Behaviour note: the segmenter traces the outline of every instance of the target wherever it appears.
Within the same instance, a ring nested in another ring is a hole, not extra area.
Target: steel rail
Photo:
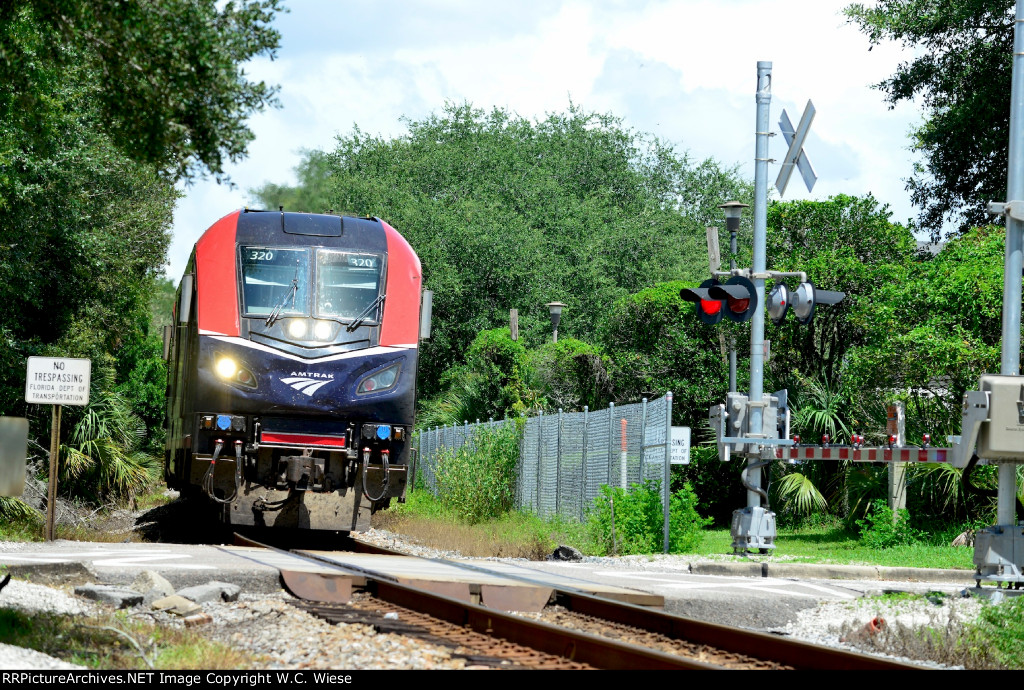
[[[662,634],[673,639],[714,647],[725,652],[772,660],[802,670],[920,670],[925,667],[897,661],[785,638],[773,635],[708,622],[667,613],[646,607],[626,603],[563,587],[555,587],[553,597],[556,603],[571,611],[648,631]],[[368,552],[407,555],[354,539],[360,549],[366,548]],[[501,572],[503,576],[534,584],[545,584],[543,580]],[[489,572],[486,567],[451,561],[444,561],[461,568]]]
[[[377,577],[362,568],[355,573],[366,579],[368,589],[380,598],[396,605],[418,610],[448,622],[482,632],[488,631],[510,641],[605,669],[720,669],[725,667],[643,648],[590,634],[565,629],[399,583],[384,575]],[[775,662],[799,670],[923,670],[923,666],[706,622],[616,601],[563,587],[554,587],[553,600],[568,610],[691,644],[705,645],[726,653]],[[356,551],[410,557],[396,551],[353,540]],[[343,565],[308,554],[285,551],[291,555],[342,571]],[[413,556],[427,561],[440,561],[470,571],[494,572],[470,564]],[[529,583],[552,586],[540,579],[500,573],[505,577]],[[252,545],[274,548],[249,540]]]

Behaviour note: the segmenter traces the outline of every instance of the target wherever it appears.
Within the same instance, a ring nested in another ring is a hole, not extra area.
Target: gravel
[[[378,634],[366,625],[332,625],[289,605],[290,594],[282,592],[271,595],[242,594],[238,601],[202,604],[206,622],[195,629],[208,637],[254,655],[260,669],[464,669],[465,661],[453,658],[446,649],[390,634]],[[871,598],[842,602],[826,602],[800,611],[794,621],[772,632],[831,647],[852,648],[854,644],[870,646],[881,638],[866,631],[872,619],[884,619],[885,635],[903,628],[918,629],[922,626],[954,629],[957,623],[973,619],[982,605],[980,600],[947,595],[924,598]],[[103,609],[100,605],[59,589],[12,579],[0,592],[0,606],[29,612],[44,611],[73,616],[87,616]],[[0,670],[53,670],[81,668],[30,650],[0,643]],[[430,557],[460,557],[458,553],[427,548],[381,530],[371,530],[359,536],[366,541],[411,554]],[[672,557],[650,558],[625,557],[597,559],[605,566],[627,568],[650,567],[673,569]],[[129,614],[149,618],[166,625],[184,626],[183,618],[137,606]]]

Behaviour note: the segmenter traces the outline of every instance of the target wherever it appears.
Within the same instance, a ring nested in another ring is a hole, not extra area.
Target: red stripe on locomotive
[[[236,234],[239,210],[223,217],[205,232],[196,244],[196,275],[198,298],[197,306],[198,328],[202,332],[238,337],[240,331],[237,284],[237,278],[234,268],[236,261]]]
[[[312,446],[346,447],[346,437],[340,436],[317,435],[293,433],[284,433],[265,431],[261,435],[261,442],[269,444],[275,443],[297,445]]]
[[[388,255],[386,289],[386,296],[379,341],[380,346],[399,345],[416,345],[418,341],[420,297],[422,275],[420,261],[408,242],[393,228],[385,222],[381,222],[386,234]]]

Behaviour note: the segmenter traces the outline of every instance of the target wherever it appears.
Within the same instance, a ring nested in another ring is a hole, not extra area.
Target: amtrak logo
[[[289,378],[279,379],[284,383],[308,396],[312,396],[315,392],[327,384],[333,382],[334,374],[325,374],[313,372],[292,372]]]

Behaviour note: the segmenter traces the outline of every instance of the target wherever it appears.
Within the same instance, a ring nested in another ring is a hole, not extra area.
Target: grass
[[[122,613],[103,614],[97,617],[77,618],[45,613],[27,614],[16,610],[0,608],[0,642],[32,649],[66,661],[93,669],[116,670],[225,670],[250,668],[259,661],[250,656],[206,639],[199,633],[191,630],[158,626],[153,623],[130,619]]]
[[[848,565],[871,565],[891,567],[911,567],[973,570],[973,548],[946,546],[919,543],[882,549],[870,548],[860,543],[856,534],[841,527],[826,526],[793,529],[779,528],[775,548],[770,554],[762,556],[751,554],[747,557],[774,560],[783,560],[791,562]],[[706,532],[701,555],[732,554],[730,530],[726,529],[713,529]]]
[[[502,518],[471,524],[439,503],[425,490],[410,492],[408,502],[392,510],[374,514],[373,526],[409,536],[430,547],[458,551],[467,556],[490,556],[544,558],[560,543],[573,546],[586,554],[600,553],[599,547],[591,542],[583,525],[570,521],[544,521],[532,515],[511,513]],[[868,548],[860,543],[856,534],[836,523],[779,529],[775,548],[770,554],[747,554],[749,559],[806,563],[959,569],[973,570],[973,548],[932,545],[919,543],[882,549]],[[701,548],[691,555],[704,558],[734,558],[730,530],[721,528],[704,530]]]
[[[55,538],[74,541],[118,543],[127,541],[136,542],[143,540],[137,533],[130,529],[133,525],[131,520],[125,517],[124,513],[148,510],[172,501],[162,483],[150,486],[147,491],[125,505],[104,506],[100,509],[82,507],[68,503],[68,509],[80,514],[78,524],[55,524]],[[0,503],[0,541],[17,541],[36,542],[45,540],[45,514],[23,505],[3,510],[8,504]],[[118,510],[123,512],[117,529],[111,529],[111,520],[115,518]],[[61,503],[62,511],[65,504]]]
[[[558,544],[574,541],[566,537],[574,530],[582,533],[580,526],[574,523],[547,522],[533,515],[524,513],[509,513],[501,518],[469,523],[459,514],[438,502],[426,491],[409,492],[407,503],[393,506],[391,510],[380,512],[373,516],[373,527],[401,534],[430,547],[457,551],[468,557],[497,557],[542,559],[553,551]]]

